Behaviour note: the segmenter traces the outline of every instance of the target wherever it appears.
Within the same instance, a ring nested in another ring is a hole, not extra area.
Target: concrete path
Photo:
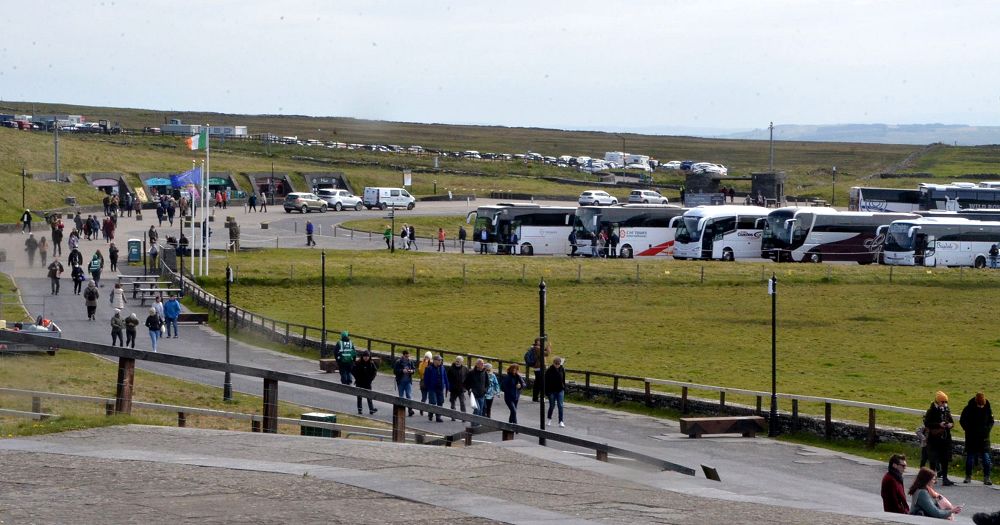
[[[832,511],[847,509],[858,514],[881,513],[878,485],[885,468],[881,463],[824,450],[780,443],[769,439],[715,438],[692,440],[680,436],[676,422],[603,409],[569,405],[567,409],[567,428],[554,430],[634,449],[697,469],[701,463],[718,468],[724,483],[712,485],[710,491],[713,497]],[[96,322],[87,322],[82,296],[73,296],[67,279],[63,279],[63,292],[58,296],[49,296],[49,285],[41,267],[29,268],[22,254],[24,235],[0,235],[0,244],[14,260],[0,265],[0,270],[13,274],[31,311],[56,320],[68,337],[95,342],[110,343],[108,321],[112,312],[107,300],[108,286],[102,287]],[[183,326],[181,338],[161,341],[160,352],[224,361],[224,337],[204,327]],[[306,360],[232,341],[232,362],[300,374],[320,374],[314,360]],[[342,413],[356,413],[356,399],[283,384],[278,395],[283,400]],[[996,489],[976,483],[943,489],[953,502],[965,504],[971,512],[996,510]],[[140,364],[143,369],[221,387],[223,379],[220,373],[184,370],[162,365]],[[412,417],[407,423],[432,432],[449,433],[462,429],[458,422],[432,423]],[[522,398],[519,418],[523,424],[538,425],[538,405]],[[261,386],[258,380],[233,376],[234,390],[260,396]],[[393,392],[392,376],[380,375],[374,387],[383,392]],[[122,220],[124,232],[148,229],[147,223]],[[501,400],[494,403],[494,418],[506,420],[508,414]],[[105,243],[97,241],[82,241],[84,257]],[[324,239],[333,246],[352,248],[350,239]],[[150,348],[148,335],[140,329],[137,348]],[[382,407],[377,418],[388,421],[388,407]],[[137,384],[137,398],[142,399],[142,386]],[[336,216],[375,212],[342,212]],[[477,438],[486,440],[499,438],[488,434]],[[707,490],[699,485],[692,494]],[[336,381],[335,374],[325,376]],[[580,451],[563,447],[575,454]]]

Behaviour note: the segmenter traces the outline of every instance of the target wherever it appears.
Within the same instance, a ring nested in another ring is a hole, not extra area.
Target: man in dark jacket
[[[489,385],[489,379],[486,372],[483,359],[477,359],[473,369],[467,372],[464,384],[465,389],[469,391],[475,402],[476,407],[473,411],[473,415],[483,415],[483,410],[485,402],[485,395]]]
[[[460,410],[466,413],[466,405],[464,392],[466,376],[469,370],[464,364],[464,358],[457,355],[453,363],[447,370],[447,376],[449,387],[450,408],[454,410],[456,399],[459,400]]]
[[[363,350],[360,354],[360,358],[354,367],[355,387],[371,390],[373,382],[377,374],[377,367],[372,360],[369,351]],[[378,411],[374,406],[371,398],[367,398],[369,413],[373,414]],[[362,406],[362,396],[357,396],[357,409],[359,415],[363,413]]]
[[[991,458],[990,435],[994,422],[991,407],[983,392],[978,392],[968,403],[961,413],[960,423],[965,433],[966,473],[964,483],[970,483],[973,469],[977,461],[981,459],[983,467],[985,485],[992,485],[991,476],[991,469],[992,463]]]
[[[553,409],[558,407],[558,422],[560,427],[565,427],[563,415],[563,411],[565,384],[565,370],[563,367],[563,359],[560,357],[555,357],[552,363],[545,372],[544,383],[544,390],[550,404],[548,411],[548,425],[552,423],[551,419],[553,414]]]
[[[951,433],[954,423],[948,404],[948,396],[942,391],[938,391],[935,396],[935,400],[925,414],[924,425],[928,430],[928,440],[927,445],[930,467],[937,471],[943,486],[950,486],[955,484],[948,477],[948,468],[952,453],[952,440]]]
[[[337,362],[342,384],[349,385],[353,383],[352,373],[355,362],[356,355],[356,351],[347,331],[342,331],[340,340],[334,347],[334,355]]]
[[[449,384],[448,375],[446,369],[443,365],[443,358],[439,355],[435,355],[431,364],[426,367],[423,375],[424,387],[427,391],[428,395],[427,403],[437,406],[443,406],[445,391],[449,389]],[[434,415],[428,412],[428,420],[434,420]],[[442,422],[442,418],[439,414],[436,418],[436,422]]]
[[[408,350],[403,350],[401,358],[394,364],[394,372],[395,380],[399,397],[408,399],[412,399],[412,377],[417,367],[415,362],[411,359]],[[414,416],[414,411],[410,408],[407,415]]]
[[[883,476],[881,484],[881,495],[883,502],[883,507],[885,512],[905,514],[909,514],[909,506],[904,488],[903,477],[902,477],[907,465],[905,455],[899,454],[895,454],[890,457],[888,468],[888,472]]]

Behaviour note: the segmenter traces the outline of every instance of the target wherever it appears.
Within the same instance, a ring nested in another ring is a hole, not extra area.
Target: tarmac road
[[[723,481],[720,485],[700,479],[673,483],[670,490],[740,501],[750,501],[889,519],[893,518],[883,513],[877,488],[885,467],[882,463],[819,449],[786,444],[765,438],[749,439],[726,437],[691,440],[679,434],[676,422],[604,409],[567,405],[567,428],[554,430],[630,448],[697,469],[701,463],[718,468]],[[63,279],[63,292],[58,296],[49,296],[49,284],[40,265],[29,269],[23,253],[23,234],[0,234],[0,247],[6,248],[10,262],[0,264],[0,270],[13,275],[30,310],[55,320],[63,328],[64,336],[82,340],[107,343],[111,340],[107,323],[112,311],[106,300],[109,286],[102,287],[96,322],[87,322],[82,296],[72,296],[68,278]],[[224,336],[204,327],[184,326],[180,339],[161,340],[160,352],[224,361]],[[232,362],[302,374],[319,374],[315,361],[302,359],[232,341]],[[280,399],[341,413],[355,413],[355,398],[288,385],[280,385]],[[967,505],[959,520],[968,522],[973,512],[998,510],[996,489],[976,483],[941,489],[953,502]],[[142,369],[221,387],[223,374],[142,363]],[[363,249],[367,241],[337,237],[319,238],[320,246],[331,249]],[[276,229],[287,233],[300,217],[273,208],[268,217]],[[464,213],[464,203],[421,204],[413,213]],[[149,223],[126,218],[120,221],[119,242],[147,230]],[[458,432],[460,423],[428,423],[418,417],[407,420],[410,425],[434,432]],[[519,418],[523,424],[538,425],[538,405],[522,399]],[[233,376],[234,390],[260,396],[261,386],[258,380]],[[375,211],[316,214],[309,217],[329,221],[330,225],[354,216],[368,216]],[[391,376],[381,374],[374,387],[385,392],[393,391]],[[85,259],[94,249],[107,247],[100,241],[81,241]],[[500,399],[494,403],[494,418],[507,420],[506,408]],[[136,348],[149,348],[149,336],[140,328]],[[230,209],[227,213],[247,223],[256,216],[241,216],[242,210]],[[383,407],[375,417],[388,422],[390,416],[388,407]],[[214,239],[213,247],[222,248],[223,238]],[[476,439],[500,439],[488,433]],[[137,397],[142,398],[142,384],[137,384]],[[380,239],[372,249],[385,249]],[[105,282],[113,282],[110,272],[106,272]]]

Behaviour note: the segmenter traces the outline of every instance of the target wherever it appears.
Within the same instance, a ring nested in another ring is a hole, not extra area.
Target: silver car
[[[651,204],[668,204],[668,198],[655,191],[649,190],[633,190],[628,197],[628,203]]]
[[[287,214],[297,210],[301,213],[317,210],[324,213],[328,210],[328,204],[316,195],[311,193],[298,192],[288,193],[284,202],[284,208]]]
[[[352,208],[359,212],[362,208],[362,199],[352,194],[348,190],[340,189],[321,189],[316,192],[319,198],[327,202],[328,206],[336,211],[340,211],[346,208],[348,209]]]
[[[606,192],[599,190],[590,190],[582,193],[579,198],[578,202],[582,206],[595,205],[593,206],[608,205],[613,205],[618,204],[618,200]]]

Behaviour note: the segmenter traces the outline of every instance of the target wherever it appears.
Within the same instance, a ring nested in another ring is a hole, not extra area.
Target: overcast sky
[[[647,1],[491,1],[487,2],[230,0],[224,1],[9,1],[0,9],[0,99],[176,110],[345,116],[383,120],[643,131],[658,128],[750,129],[780,124],[891,123],[1000,125],[1000,6],[996,2],[775,0]]]

